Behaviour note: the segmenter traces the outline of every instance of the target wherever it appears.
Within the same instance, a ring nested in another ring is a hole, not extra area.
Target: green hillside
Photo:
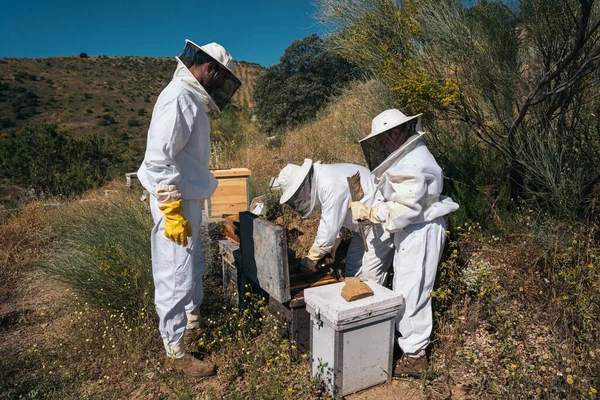
[[[170,80],[176,65],[174,58],[124,57],[99,56],[86,58],[76,57],[60,57],[41,59],[0,59],[0,132],[6,134],[20,130],[26,123],[41,122],[57,124],[59,128],[77,138],[93,133],[112,136],[127,142],[133,153],[139,154],[145,143],[145,137],[154,103],[160,92]],[[265,69],[254,63],[238,62],[236,71],[244,83],[233,99],[234,104],[241,107],[253,107],[252,90],[255,80]]]
[[[154,104],[161,91],[170,80],[176,66],[175,58],[123,57],[100,56],[96,57],[57,57],[41,59],[0,59],[0,140],[6,140],[29,124],[40,123],[56,124],[59,131],[75,139],[82,139],[94,135],[110,139],[121,160],[119,170],[132,171],[137,169],[144,153],[147,132]],[[230,107],[237,119],[250,118],[254,104],[252,93],[255,81],[266,70],[257,63],[236,62],[236,72],[244,84],[234,97]],[[27,196],[27,192],[5,181],[0,183],[0,202],[13,207]],[[227,112],[225,118],[231,120],[232,112]],[[220,135],[224,135],[222,127],[217,126]],[[213,122],[219,124],[218,116]]]

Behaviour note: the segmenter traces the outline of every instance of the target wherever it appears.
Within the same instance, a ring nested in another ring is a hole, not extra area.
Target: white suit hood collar
[[[177,57],[174,57],[178,60],[178,65],[176,70],[173,76],[174,79],[178,79],[185,83],[200,99],[203,105],[206,112],[210,110],[220,111],[210,96],[202,85],[198,81],[189,70],[181,60]]]
[[[384,174],[387,169],[393,165],[408,152],[412,149],[418,140],[424,136],[425,132],[419,130],[415,135],[411,136],[404,144],[392,153],[378,166],[372,171],[373,175],[378,179]]]

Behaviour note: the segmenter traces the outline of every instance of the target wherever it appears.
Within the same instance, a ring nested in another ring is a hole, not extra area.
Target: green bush
[[[111,114],[105,114],[101,116],[100,119],[99,125],[103,126],[107,126],[115,124],[117,124],[117,123],[113,115]]]
[[[149,233],[154,225],[144,203],[133,199],[91,209],[73,206],[72,218],[68,218],[56,227],[58,240],[58,250],[55,256],[46,266],[47,270],[58,280],[67,284],[91,305],[104,307],[121,311],[135,313],[142,309],[151,310],[153,306],[153,287]]]
[[[34,81],[38,79],[36,75],[32,74],[22,71],[16,71],[13,76],[16,82],[23,83],[24,79],[28,79]]]
[[[470,220],[477,221],[484,227],[489,227],[501,221],[506,214],[510,201],[508,185],[501,178],[508,173],[506,167],[491,148],[472,141],[468,131],[457,132],[451,137],[449,132],[441,130],[437,134],[426,135],[426,140],[431,143],[430,147],[442,169],[444,173],[444,194],[449,196],[460,205],[460,209],[448,216],[449,226],[460,225]],[[437,131],[434,125],[431,130]]]
[[[36,107],[38,106],[38,95],[33,91],[21,87],[17,87],[13,89],[11,105],[13,111],[17,119],[26,119],[31,116],[35,115],[37,111]]]
[[[447,140],[452,140],[457,125],[470,132],[470,147],[490,147],[496,156],[501,174],[489,169],[497,180],[492,191],[508,186],[511,199],[533,198],[536,203],[560,218],[565,214],[564,202],[557,207],[554,203],[569,198],[576,202],[571,209],[584,216],[582,209],[592,210],[599,196],[597,101],[592,100],[599,92],[598,65],[595,58],[600,32],[600,10],[595,2],[578,2],[525,0],[514,3],[502,1],[408,1],[367,0],[359,2],[340,0],[318,0],[316,6],[320,21],[333,29],[327,43],[346,59],[370,71],[380,80],[386,83],[396,96],[397,107],[409,113],[423,112],[425,121],[438,121],[440,130],[447,130]],[[576,163],[581,168],[560,171]],[[549,165],[557,158],[562,166]],[[528,141],[544,151],[539,153]],[[553,142],[563,142],[553,148]],[[489,190],[481,185],[477,190]]]
[[[16,125],[14,121],[10,118],[3,118],[1,119],[0,120],[0,129],[3,128],[8,128],[13,127]]]
[[[331,97],[340,94],[344,83],[357,76],[355,68],[336,54],[325,50],[324,42],[318,35],[314,34],[303,39],[294,41],[285,51],[279,63],[267,69],[266,73],[257,80],[254,92],[257,116],[267,129],[271,130],[281,126],[290,126],[315,118],[317,111]]]
[[[136,119],[135,118],[131,118],[127,120],[128,126],[134,127],[141,126],[142,126],[142,123]]]
[[[110,180],[119,170],[120,160],[117,151],[112,142],[99,136],[93,135],[77,140],[58,130],[56,125],[40,124],[27,126],[12,136],[0,141],[0,176],[6,177],[15,184],[30,187],[38,198],[49,195],[58,196],[71,196],[80,194],[90,188],[96,187]]]

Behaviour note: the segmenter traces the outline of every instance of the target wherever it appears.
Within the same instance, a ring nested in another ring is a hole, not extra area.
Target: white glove
[[[358,222],[369,221],[376,224],[379,224],[383,222],[377,216],[376,211],[376,207],[367,207],[362,203],[358,201],[350,201],[348,207],[351,210],[353,219]]]

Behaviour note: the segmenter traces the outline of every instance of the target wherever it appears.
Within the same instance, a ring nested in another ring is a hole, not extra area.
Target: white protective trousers
[[[443,188],[443,175],[441,169],[421,138],[424,133],[419,133],[386,159],[374,172],[378,188],[385,200],[376,205],[378,218],[383,221],[382,226],[392,235],[394,246],[394,269],[393,290],[402,294],[405,299],[405,308],[397,316],[398,345],[406,354],[415,355],[425,350],[429,343],[433,324],[430,294],[434,285],[437,269],[445,242],[445,223],[442,217],[460,208],[451,198],[441,195]]]
[[[185,329],[189,319],[190,324],[187,328],[196,328],[198,324],[199,308],[204,298],[203,279],[206,264],[204,254],[202,250],[201,231],[202,212],[203,208],[202,200],[186,200],[182,201],[185,217],[192,226],[192,237],[188,239],[188,245],[184,247],[167,238],[164,234],[164,217],[155,197],[151,195],[150,200],[151,213],[155,224],[151,233],[153,278],[155,287],[155,305],[159,320],[159,330],[167,351],[171,348],[175,348],[182,343]]]
[[[404,295],[405,305],[396,318],[396,330],[402,335],[397,338],[401,350],[410,355],[418,353],[429,345],[433,322],[431,302],[431,293],[433,289],[438,266],[445,243],[446,231],[445,223],[443,217],[439,217],[429,222],[413,224],[393,234],[395,250],[393,263],[394,267],[393,290]]]
[[[351,252],[356,253],[352,258],[358,260],[349,272],[347,264],[346,268],[346,276],[359,276],[364,279],[374,281],[381,285],[385,285],[388,277],[388,271],[392,263],[394,255],[394,250],[393,235],[384,229],[382,225],[367,225],[365,229],[368,251],[364,252],[364,246],[358,233],[355,233],[348,250],[348,259],[350,259]],[[353,250],[353,245],[359,249]]]

